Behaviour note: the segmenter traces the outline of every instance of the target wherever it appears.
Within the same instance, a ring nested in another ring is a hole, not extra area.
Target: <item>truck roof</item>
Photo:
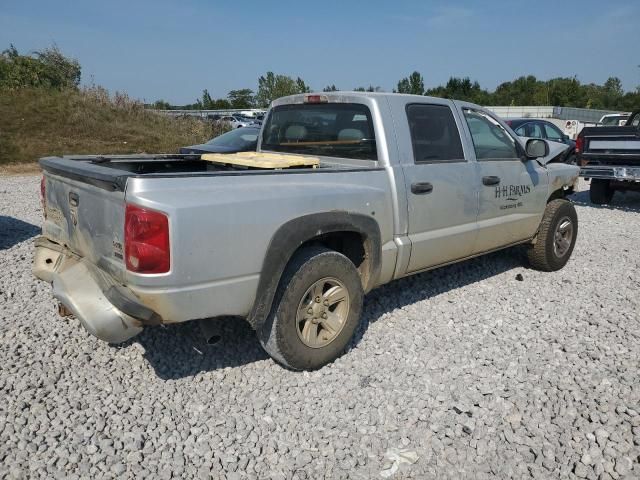
[[[378,100],[385,98],[392,100],[403,99],[409,100],[412,99],[420,99],[420,101],[429,100],[436,100],[440,102],[445,101],[461,105],[472,106],[473,108],[484,109],[483,107],[467,102],[436,97],[418,95],[383,92],[340,91],[339,91],[334,92],[317,92],[292,95],[279,98],[273,101],[271,107],[275,106],[300,103],[304,103],[305,96],[314,95],[326,96],[330,102],[345,103],[361,100],[370,99]]]

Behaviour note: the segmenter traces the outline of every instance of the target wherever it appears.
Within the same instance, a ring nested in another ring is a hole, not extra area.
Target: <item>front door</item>
[[[435,103],[412,103],[407,105],[402,113],[409,127],[410,142],[405,143],[412,145],[412,160],[403,166],[408,200],[408,232],[412,247],[408,267],[405,273],[411,273],[471,255],[476,234],[477,196],[474,163],[465,159],[460,134],[460,127],[457,123],[449,102],[445,101],[441,104]]]
[[[477,254],[531,238],[539,226],[548,191],[548,176],[545,168],[534,160],[526,160],[516,140],[498,121],[486,112],[463,107],[463,114],[475,150],[477,174],[476,179],[479,191],[478,232],[473,254]]]

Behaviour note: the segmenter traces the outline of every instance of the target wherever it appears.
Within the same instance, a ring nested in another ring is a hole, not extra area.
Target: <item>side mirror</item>
[[[526,147],[525,151],[528,158],[538,158],[547,156],[549,152],[549,147],[548,143],[544,140],[540,139],[529,139],[526,143]]]

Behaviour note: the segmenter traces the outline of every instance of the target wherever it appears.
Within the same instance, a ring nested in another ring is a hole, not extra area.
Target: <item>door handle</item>
[[[432,192],[433,190],[433,186],[431,183],[427,182],[418,182],[420,183],[415,183],[411,184],[411,192],[414,194],[427,194]]]
[[[500,182],[500,177],[496,176],[485,176],[483,177],[482,178],[482,182],[485,186],[489,186],[498,185]]]

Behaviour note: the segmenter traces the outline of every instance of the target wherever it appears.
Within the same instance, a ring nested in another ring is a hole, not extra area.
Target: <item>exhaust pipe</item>
[[[215,345],[221,341],[222,337],[221,333],[220,322],[216,319],[206,319],[199,322],[201,330],[205,340],[208,345]]]

